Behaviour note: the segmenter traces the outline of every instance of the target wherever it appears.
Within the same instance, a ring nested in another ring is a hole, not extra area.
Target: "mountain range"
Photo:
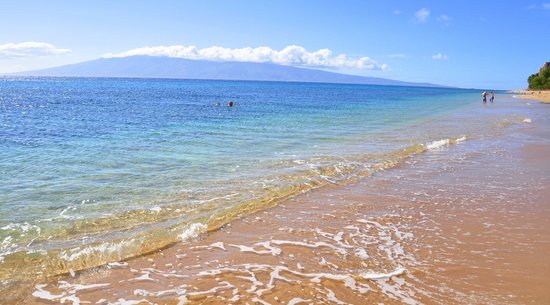
[[[88,77],[114,77],[147,78],[196,79],[230,80],[277,81],[300,82],[339,83],[385,85],[410,86],[439,87],[444,86],[428,83],[419,83],[400,81],[382,78],[359,76],[337,73],[314,69],[304,68],[267,63],[241,62],[222,62],[186,59],[181,58],[150,56],[130,56],[115,58],[104,58],[73,64],[38,70],[15,73],[11,75],[29,76]]]

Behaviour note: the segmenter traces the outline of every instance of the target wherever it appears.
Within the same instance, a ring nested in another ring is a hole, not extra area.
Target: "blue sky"
[[[390,1],[342,0],[338,1],[308,0],[246,1],[242,0],[222,1],[119,1],[54,1],[7,0],[0,3],[0,73],[14,72],[49,67],[95,59],[104,56],[125,56],[133,54],[149,54],[213,60],[237,60],[264,61],[316,68],[345,73],[419,82],[429,82],[461,87],[506,89],[526,87],[526,78],[546,61],[550,61],[550,41],[547,36],[550,28],[550,0],[530,1]]]

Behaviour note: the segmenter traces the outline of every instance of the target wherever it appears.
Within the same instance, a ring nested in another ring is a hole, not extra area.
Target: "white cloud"
[[[432,59],[437,60],[447,60],[449,57],[446,55],[441,53],[437,53],[437,54],[432,55]]]
[[[395,10],[394,9],[393,14],[397,15],[401,14],[401,11],[399,10]]]
[[[447,26],[451,24],[450,23],[452,19],[452,18],[444,14],[442,15],[441,15],[437,18],[437,22],[438,21],[442,23]]]
[[[426,8],[423,8],[419,10],[415,13],[416,20],[419,22],[425,22],[427,21],[429,16],[430,16],[430,10]]]
[[[43,56],[62,55],[70,53],[72,51],[69,49],[65,49],[57,48],[51,44],[47,43],[39,42],[24,42],[22,43],[9,43],[0,45],[0,57],[26,57]]]
[[[124,57],[140,55],[172,57],[198,60],[254,62],[271,63],[294,66],[329,68],[345,68],[375,70],[385,70],[389,67],[385,64],[380,64],[368,57],[351,58],[344,54],[333,55],[331,50],[327,49],[322,49],[312,52],[307,51],[304,47],[294,45],[288,46],[280,50],[274,50],[268,47],[261,47],[255,48],[247,47],[234,49],[216,46],[200,49],[195,46],[174,45],[170,46],[142,47],[115,54],[107,54],[103,56],[107,58],[118,57]]]

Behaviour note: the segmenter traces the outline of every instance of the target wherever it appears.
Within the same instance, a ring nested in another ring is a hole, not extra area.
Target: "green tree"
[[[533,74],[528,77],[528,88],[532,90],[543,90],[550,89],[550,68],[547,68],[542,71],[538,73]]]

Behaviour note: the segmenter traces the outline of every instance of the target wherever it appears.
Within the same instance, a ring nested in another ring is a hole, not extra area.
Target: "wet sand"
[[[332,185],[290,199],[273,208],[250,215],[226,225],[221,229],[148,255],[100,268],[58,278],[38,286],[25,303],[48,304],[55,302],[89,302],[93,304],[416,304],[550,304],[550,262],[548,255],[550,248],[550,189],[550,139],[548,135],[549,120],[542,122],[537,118],[534,122],[521,125],[496,138],[473,140],[410,158],[400,166],[349,185]]]

